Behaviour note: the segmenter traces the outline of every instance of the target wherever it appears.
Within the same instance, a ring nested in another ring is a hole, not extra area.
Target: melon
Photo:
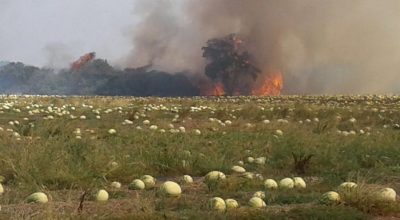
[[[254,162],[255,163],[259,165],[264,165],[266,161],[266,157],[259,157],[255,159]]]
[[[253,179],[254,178],[254,174],[251,172],[246,172],[241,175],[241,176],[247,179]]]
[[[265,196],[265,192],[261,191],[258,191],[254,193],[253,196],[253,197],[257,197],[263,199],[265,199],[266,195]]]
[[[272,179],[268,179],[264,181],[264,187],[267,189],[277,189],[278,187],[278,185],[276,181]]]
[[[189,175],[184,175],[182,179],[184,183],[189,184],[193,183],[193,178]]]
[[[295,177],[293,178],[294,186],[295,188],[299,188],[301,189],[306,188],[306,184],[304,180],[302,179],[304,178],[299,177]]]
[[[170,181],[167,181],[163,183],[160,188],[161,193],[164,195],[172,197],[177,197],[181,195],[182,191],[180,185],[174,182]]]
[[[106,202],[108,200],[109,196],[108,192],[106,190],[102,189],[98,191],[96,195],[96,201],[101,202]]]
[[[282,188],[286,189],[290,189],[294,187],[294,181],[290,178],[286,178],[282,179],[279,183],[279,187]]]
[[[225,200],[226,208],[227,209],[235,209],[239,207],[239,204],[236,200],[232,199],[227,199]]]
[[[266,207],[266,203],[260,198],[258,197],[254,197],[250,199],[249,202],[249,206],[255,208],[261,208]]]
[[[136,179],[132,181],[133,182],[129,184],[128,188],[132,190],[141,190],[145,189],[145,184],[142,180],[138,179]]]
[[[226,204],[224,200],[222,198],[218,197],[215,197],[209,200],[209,205],[210,209],[217,211],[225,211],[226,209]]]
[[[208,173],[205,177],[205,181],[206,183],[215,182],[217,181],[226,179],[226,178],[225,174],[219,171],[212,171]]]
[[[146,190],[147,189],[149,189],[154,187],[156,183],[156,179],[153,177],[149,175],[143,175],[141,178],[142,181],[144,182]]]
[[[357,187],[357,184],[353,182],[344,182],[338,186],[340,187],[338,188],[343,189],[351,189]]]
[[[261,181],[265,179],[264,178],[262,174],[256,174],[254,175],[256,179],[261,180]]]
[[[247,159],[246,159],[248,163],[253,163],[255,159],[252,157],[247,157]]]
[[[109,129],[108,132],[110,134],[115,134],[118,132],[114,129]]]
[[[390,188],[384,188],[379,191],[377,196],[378,198],[378,200],[386,202],[395,202],[396,200],[396,191],[394,189]]]
[[[122,183],[118,182],[115,181],[111,183],[111,187],[116,189],[120,189],[121,188],[121,184]]]
[[[339,194],[338,193],[333,191],[329,191],[329,192],[324,193],[321,198],[321,202],[325,204],[332,204],[339,203],[341,199]]]
[[[111,167],[114,168],[118,167],[119,164],[116,162],[114,161],[110,163]]]
[[[152,125],[148,128],[151,130],[157,130],[158,128],[158,126],[154,125]]]
[[[48,202],[48,198],[46,194],[42,192],[37,192],[35,193],[34,193],[27,197],[27,202],[30,203],[39,203],[43,204]]]
[[[232,167],[231,170],[236,173],[245,173],[246,171],[243,167],[235,165],[235,166]]]

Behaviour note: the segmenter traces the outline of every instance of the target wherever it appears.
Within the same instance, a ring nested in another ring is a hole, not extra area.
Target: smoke
[[[244,95],[248,95],[252,94],[252,89],[260,71],[257,67],[252,64],[252,56],[248,53],[239,36],[234,34],[221,38],[212,39],[207,42],[207,46],[202,48],[203,52],[203,57],[207,59],[208,62],[205,68],[205,74],[214,81],[222,83],[226,94],[231,95],[239,94]]]
[[[400,54],[400,1],[396,0],[377,1],[373,0],[310,0],[304,1],[282,0],[186,0],[178,4],[174,1],[154,1],[140,0],[136,12],[142,20],[132,33],[133,49],[126,62],[128,66],[134,67],[149,64],[163,71],[177,72],[185,70],[203,74],[205,65],[201,49],[209,39],[222,37],[232,33],[240,34],[245,39],[249,52],[256,58],[256,65],[267,75],[276,70],[284,72],[284,89],[286,93],[377,93],[400,92],[400,86],[395,82],[399,80],[400,66],[399,58]]]
[[[137,96],[159,96],[163,97],[178,96],[195,96],[200,95],[198,88],[191,83],[191,79],[185,74],[181,73],[171,74],[159,71],[149,70],[145,67],[134,69],[128,69],[120,70],[113,67],[105,60],[97,59],[89,61],[84,60],[85,56],[81,60],[85,61],[76,69],[63,69],[56,71],[52,69],[38,67],[26,65],[22,63],[4,63],[0,62],[0,94],[35,94],[58,95],[84,95]]]
[[[49,44],[44,47],[44,51],[47,57],[47,66],[51,68],[57,68],[55,69],[65,68],[69,66],[70,64],[69,62],[74,59],[73,54],[69,47],[67,45],[60,43],[53,43]]]

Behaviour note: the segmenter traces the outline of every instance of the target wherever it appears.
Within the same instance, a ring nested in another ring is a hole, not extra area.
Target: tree
[[[243,42],[236,34],[232,34],[225,37],[212,39],[207,42],[207,46],[202,48],[203,52],[203,57],[207,59],[208,62],[205,68],[205,74],[214,81],[220,82],[223,84],[226,95],[234,95],[237,93],[245,95],[251,94],[251,89],[258,75],[261,71],[253,64],[253,57],[244,49]]]

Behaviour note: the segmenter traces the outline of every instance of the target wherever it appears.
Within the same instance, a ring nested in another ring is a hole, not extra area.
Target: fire
[[[250,95],[257,96],[275,96],[280,95],[283,87],[283,75],[281,72],[277,71],[265,77],[261,78],[255,84],[255,86]],[[222,96],[226,94],[224,88],[223,84],[219,82],[215,83],[207,81],[207,83],[203,83],[200,88],[202,95],[207,96]],[[244,95],[237,92],[235,92],[234,95]]]
[[[224,86],[223,87],[222,83],[217,82],[217,83],[208,84],[207,86],[202,86],[201,91],[202,95],[207,96],[221,96],[225,95]]]
[[[83,66],[94,59],[96,54],[94,53],[96,52],[90,52],[92,53],[88,53],[82,56],[77,60],[71,64],[71,68],[73,71],[77,71],[83,67],[81,66]]]
[[[266,78],[262,81],[261,85],[252,91],[252,95],[259,96],[273,96],[280,95],[283,87],[283,76],[281,72],[276,72],[272,74],[271,74]]]
[[[202,57],[206,60],[204,71],[205,76],[211,81],[207,86],[199,87],[203,95],[212,95],[216,96],[221,95],[235,96],[246,95],[263,96],[280,95],[283,87],[283,74],[270,66],[266,66],[268,72],[264,72],[256,65],[257,61],[247,48],[247,44],[246,41],[242,40],[239,35],[234,33],[224,37],[210,39],[206,42],[206,46],[202,47],[203,53]]]
[[[214,96],[221,96],[225,94],[223,85],[221,83],[217,83],[215,86],[213,93]]]

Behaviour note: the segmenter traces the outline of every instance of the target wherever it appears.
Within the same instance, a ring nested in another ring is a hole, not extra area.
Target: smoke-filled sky
[[[0,0],[0,60],[21,61],[25,63],[42,66],[44,65],[55,66],[64,66],[86,52],[95,51],[102,57],[111,61],[115,61],[119,59],[127,53],[131,47],[128,34],[132,29],[137,20],[133,12],[134,8],[134,1],[130,0],[115,0],[111,1],[107,0]]]
[[[197,73],[203,73],[204,61],[201,56],[201,48],[208,39],[225,36],[231,33],[240,34],[245,40],[250,52],[255,56],[258,65],[266,75],[278,70],[283,72],[285,80],[284,89],[287,93],[377,93],[400,92],[400,12],[400,0],[394,0],[258,0],[73,0],[0,0],[0,60],[17,60],[32,64],[57,66],[85,52],[96,51],[99,56],[119,65],[133,67],[152,63],[157,69],[174,72],[186,70]]]

